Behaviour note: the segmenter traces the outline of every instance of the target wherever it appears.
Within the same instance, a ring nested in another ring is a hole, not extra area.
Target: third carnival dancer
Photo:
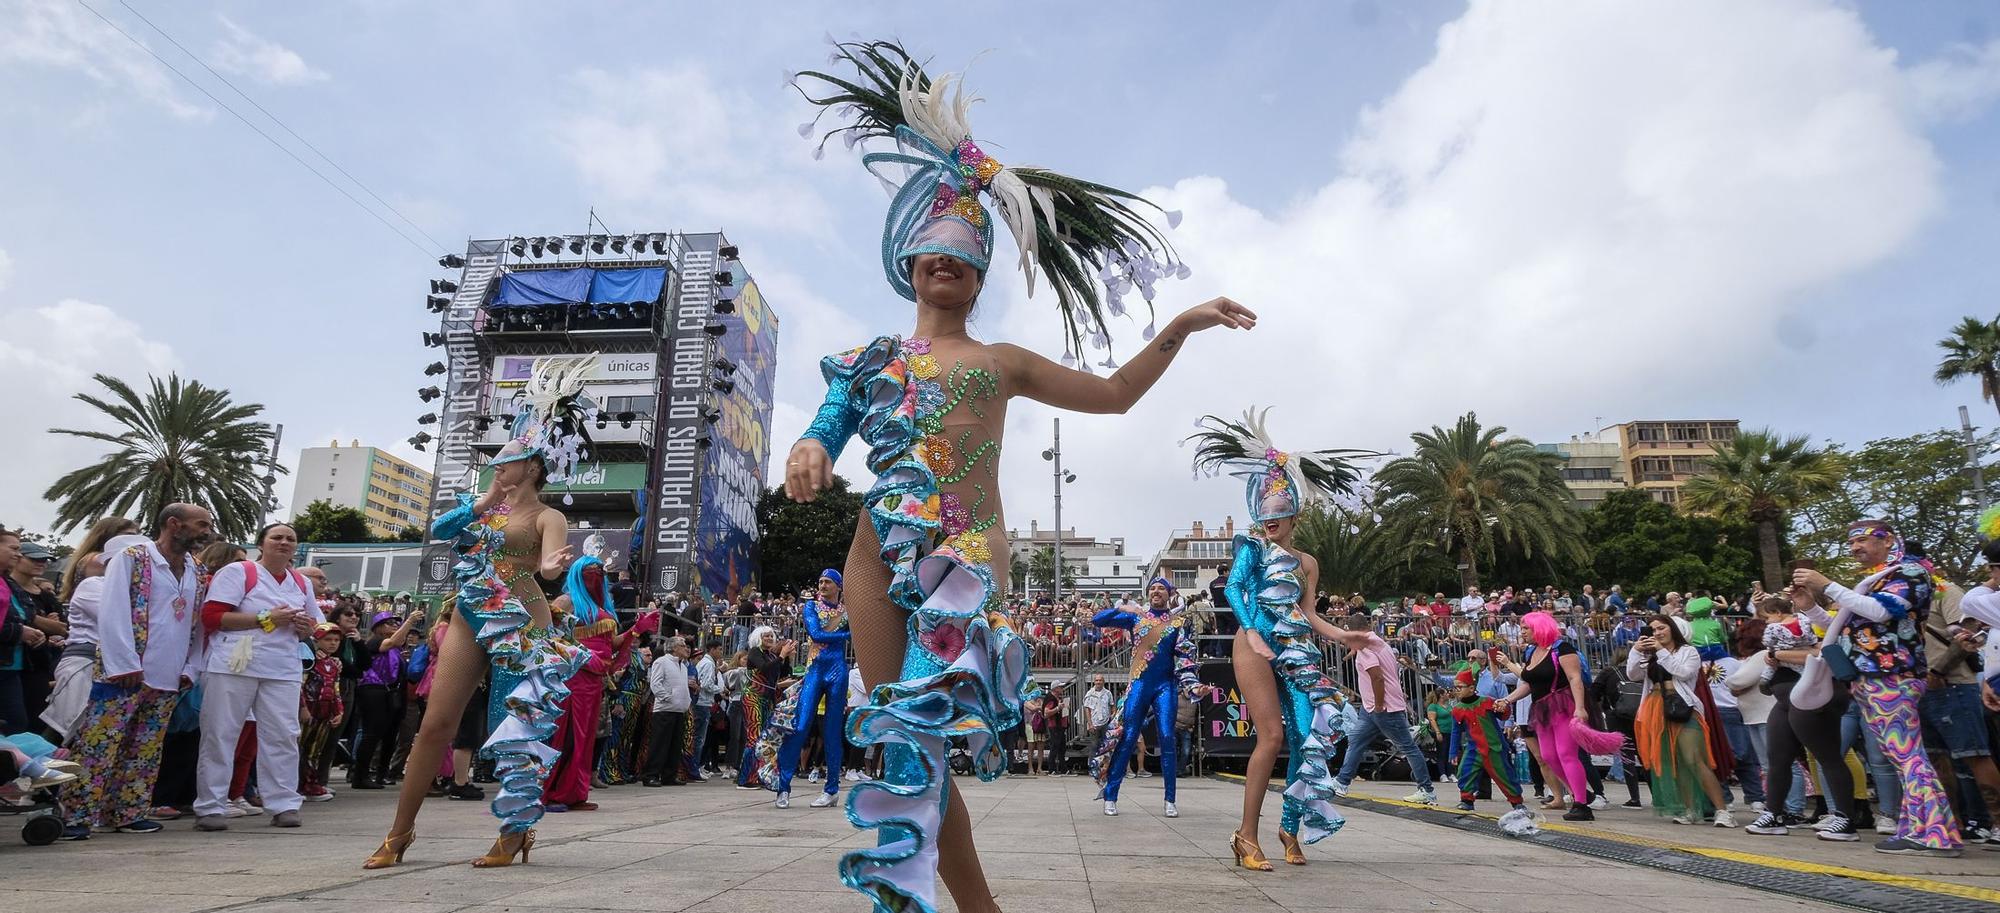
[[[1358,451],[1283,452],[1272,444],[1264,428],[1265,413],[1251,408],[1238,423],[1206,415],[1197,423],[1204,429],[1187,439],[1197,444],[1194,466],[1199,471],[1228,473],[1246,479],[1246,500],[1256,534],[1235,536],[1225,594],[1241,625],[1233,643],[1232,664],[1257,737],[1245,771],[1243,817],[1230,840],[1237,865],[1262,872],[1272,869],[1257,840],[1261,810],[1282,735],[1287,754],[1287,769],[1279,836],[1288,864],[1306,864],[1301,844],[1311,844],[1339,830],[1345,821],[1333,806],[1334,776],[1330,766],[1342,704],[1335,685],[1320,669],[1321,652],[1311,636],[1315,630],[1336,637],[1343,633],[1318,617],[1311,606],[1318,575],[1317,561],[1291,546],[1303,495],[1302,483],[1329,496],[1350,496],[1359,477],[1350,460]]]
[[[1100,750],[1106,776],[1101,798],[1105,800],[1104,815],[1116,817],[1119,791],[1149,713],[1156,720],[1153,735],[1159,747],[1160,768],[1164,784],[1166,818],[1179,816],[1175,803],[1177,772],[1175,724],[1182,691],[1190,701],[1208,692],[1208,687],[1198,684],[1194,634],[1187,628],[1188,614],[1176,602],[1175,587],[1164,577],[1155,579],[1148,587],[1148,605],[1141,614],[1110,607],[1095,614],[1093,625],[1130,630],[1133,644],[1131,682],[1121,713],[1122,733],[1113,748],[1108,738]]]
[[[1020,395],[1060,408],[1099,413],[1124,413],[1153,385],[1193,332],[1218,326],[1250,328],[1256,316],[1222,297],[1181,313],[1126,366],[1108,378],[1070,369],[1017,346],[977,342],[966,328],[992,257],[992,217],[980,197],[987,194],[1017,240],[1024,271],[1043,270],[1057,300],[1072,358],[1087,334],[1100,347],[1109,345],[1105,316],[1123,313],[1116,296],[1135,283],[1150,297],[1153,281],[1185,269],[1172,262],[1163,236],[1134,210],[1148,204],[1131,194],[1039,169],[1009,169],[984,154],[965,123],[969,99],[950,76],[933,81],[901,47],[884,41],[837,44],[833,58],[857,71],[851,77],[802,72],[807,100],[853,120],[827,136],[892,139],[898,150],[864,154],[864,164],[897,188],[882,240],[883,267],[891,289],[916,304],[913,335],[884,337],[821,362],[830,386],[825,403],[786,461],[786,489],[795,500],[810,500],[831,484],[833,460],[857,432],[869,448],[868,465],[876,475],[844,569],[850,628],[871,698],[850,712],[847,735],[857,748],[886,745],[885,777],[852,788],[846,810],[857,827],[880,829],[878,846],[848,853],[838,866],[844,884],[871,896],[878,911],[933,913],[939,878],[965,913],[996,909],[977,855],[963,803],[953,799],[946,763],[948,740],[963,736],[982,780],[997,777],[1004,762],[997,735],[1021,722],[1027,653],[1003,609],[1005,539],[997,472],[1007,400]],[[1091,279],[1101,262],[1110,297],[1107,308]]]
[[[499,787],[490,809],[501,822],[501,835],[487,854],[472,861],[475,867],[509,866],[517,855],[525,863],[535,840],[533,826],[543,814],[543,783],[557,754],[549,745],[568,690],[566,682],[584,662],[584,653],[554,630],[546,589],[556,588],[572,558],[564,514],[540,503],[541,488],[552,477],[561,478],[572,469],[587,438],[582,426],[590,404],[581,394],[583,379],[595,369],[595,356],[538,359],[511,428],[512,437],[492,462],[492,479],[479,499],[461,492],[458,507],[434,520],[430,536],[454,542],[457,623],[450,624],[421,725],[405,769],[424,773],[404,778],[390,834],[363,866],[372,869],[398,864],[414,837],[414,824],[432,778],[459,727],[461,712],[491,665],[495,724],[480,754],[494,761]]]
[[[634,642],[657,631],[663,618],[658,610],[647,612],[623,633],[619,633],[606,567],[598,555],[586,555],[573,563],[567,575],[563,597],[557,600],[556,610],[566,609],[573,639],[586,651],[582,667],[567,681],[569,695],[549,746],[561,754],[550,769],[543,798],[548,811],[595,811],[597,804],[589,800],[600,714],[609,678],[626,664]]]
[[[819,576],[817,599],[808,602],[801,612],[807,634],[818,650],[809,661],[806,674],[788,700],[795,701],[794,722],[777,752],[774,782],[777,808],[789,808],[791,782],[797,770],[804,743],[816,714],[821,718],[821,750],[825,759],[825,789],[810,805],[816,809],[834,805],[841,781],[846,713],[847,669],[847,647],[851,636],[841,601],[842,575],[829,567]]]

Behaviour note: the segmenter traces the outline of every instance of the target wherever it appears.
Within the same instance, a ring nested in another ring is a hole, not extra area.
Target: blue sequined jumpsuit
[[[1177,748],[1174,728],[1180,692],[1197,687],[1198,679],[1193,639],[1184,628],[1184,616],[1149,612],[1143,615],[1108,607],[1093,618],[1095,626],[1136,630],[1142,621],[1163,627],[1144,662],[1135,656],[1135,671],[1122,708],[1122,737],[1112,757],[1104,788],[1104,800],[1115,802],[1149,710],[1157,720],[1153,738],[1158,747],[1166,802],[1176,800],[1177,770]],[[1144,648],[1138,641],[1144,634],[1135,634],[1134,651]]]
[[[799,762],[804,740],[822,696],[826,704],[821,719],[821,737],[827,772],[824,792],[831,795],[838,792],[842,769],[848,676],[846,656],[851,634],[846,628],[831,630],[823,627],[819,601],[807,602],[802,614],[810,639],[820,647],[810,664],[797,697],[798,723],[782,744],[779,755],[779,772],[776,792],[787,793]]]

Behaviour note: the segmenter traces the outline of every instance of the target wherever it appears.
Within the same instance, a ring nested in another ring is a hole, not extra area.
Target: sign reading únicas
[[[598,355],[595,369],[583,379],[587,383],[650,382],[654,380],[657,358],[655,353],[636,353],[632,354]],[[531,377],[536,363],[546,358],[575,357],[567,356],[500,356],[495,358],[491,377],[495,387],[523,386]]]

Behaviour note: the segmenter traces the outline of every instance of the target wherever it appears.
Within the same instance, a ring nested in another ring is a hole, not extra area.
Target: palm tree
[[[1560,475],[1562,457],[1539,450],[1522,438],[1504,438],[1504,426],[1482,429],[1474,413],[1468,412],[1449,430],[1437,426],[1412,435],[1413,454],[1387,462],[1373,478],[1382,499],[1383,541],[1396,544],[1406,565],[1427,550],[1457,561],[1462,586],[1477,587],[1479,561],[1493,561],[1497,545],[1517,549],[1531,559],[1536,553],[1581,563],[1586,553],[1582,519]]]
[[[1320,502],[1306,504],[1299,514],[1294,540],[1299,549],[1315,558],[1319,572],[1318,581],[1321,592],[1346,593],[1377,591],[1384,585],[1391,569],[1392,557],[1383,547],[1381,526],[1371,515]]]
[[[1714,453],[1702,462],[1703,474],[1689,480],[1681,489],[1678,503],[1687,511],[1714,515],[1724,519],[1749,521],[1756,529],[1765,587],[1774,590],[1782,585],[1780,530],[1787,527],[1789,513],[1804,502],[1839,490],[1845,463],[1836,452],[1813,448],[1805,435],[1781,438],[1768,429],[1739,433],[1730,443],[1715,445]]]
[[[1949,337],[1939,341],[1938,345],[1945,353],[1934,374],[1934,379],[1940,386],[1967,378],[1977,378],[1982,398],[2000,410],[2000,320],[1985,322],[1966,316]]]
[[[1027,564],[1027,577],[1030,586],[1053,594],[1056,562],[1053,546],[1045,546],[1031,551]],[[1065,556],[1062,568],[1062,581],[1064,591],[1073,595],[1076,572]]]
[[[58,504],[57,531],[66,532],[107,515],[132,516],[149,524],[168,503],[195,503],[212,511],[218,536],[235,541],[246,541],[264,514],[267,486],[282,469],[266,460],[274,433],[271,426],[250,420],[262,412],[261,404],[233,404],[228,392],[170,375],[166,380],[150,377],[150,390],[143,399],[123,381],[99,373],[93,378],[111,393],[108,399],[82,392],[74,397],[98,409],[123,429],[115,432],[54,428],[50,432],[106,442],[116,448],[97,463],[68,472],[49,487],[43,497]]]

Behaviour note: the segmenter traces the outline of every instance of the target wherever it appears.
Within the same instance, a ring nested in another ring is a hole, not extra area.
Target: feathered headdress
[[[510,428],[511,439],[492,462],[496,465],[534,457],[543,459],[549,481],[559,481],[567,477],[581,458],[585,458],[590,441],[586,424],[597,413],[597,405],[582,393],[585,380],[596,369],[596,354],[537,358],[529,381],[517,395],[518,410]]]
[[[977,97],[965,95],[959,76],[948,74],[933,79],[900,45],[889,41],[836,42],[829,63],[852,65],[852,78],[808,70],[792,76],[792,84],[810,102],[852,122],[821,134],[815,156],[838,134],[849,147],[877,136],[895,141],[898,151],[864,153],[862,162],[894,195],[881,240],[883,264],[889,284],[906,299],[916,301],[909,260],[925,252],[949,253],[986,272],[992,258],[993,228],[980,194],[988,196],[1016,241],[1031,297],[1038,269],[1046,275],[1066,327],[1065,353],[1080,353],[1086,335],[1098,349],[1110,345],[1104,314],[1124,315],[1123,295],[1136,287],[1144,299],[1151,320],[1155,281],[1170,276],[1184,278],[1189,274],[1161,233],[1136,207],[1159,207],[1131,193],[1040,168],[1002,165],[975,143],[966,115]],[[799,128],[810,139],[819,118]],[[1164,213],[1170,226],[1178,224],[1179,213]],[[1150,341],[1155,331],[1150,322],[1143,336]],[[815,92],[801,82],[816,80]]]
[[[1279,450],[1271,441],[1264,427],[1268,408],[1261,410],[1251,407],[1237,423],[1208,414],[1196,422],[1202,430],[1184,440],[1197,443],[1194,469],[1213,475],[1225,472],[1247,480],[1246,499],[1254,523],[1297,515],[1302,501],[1300,480],[1331,498],[1351,498],[1361,478],[1353,460],[1378,455],[1362,450],[1324,450],[1290,453]]]

